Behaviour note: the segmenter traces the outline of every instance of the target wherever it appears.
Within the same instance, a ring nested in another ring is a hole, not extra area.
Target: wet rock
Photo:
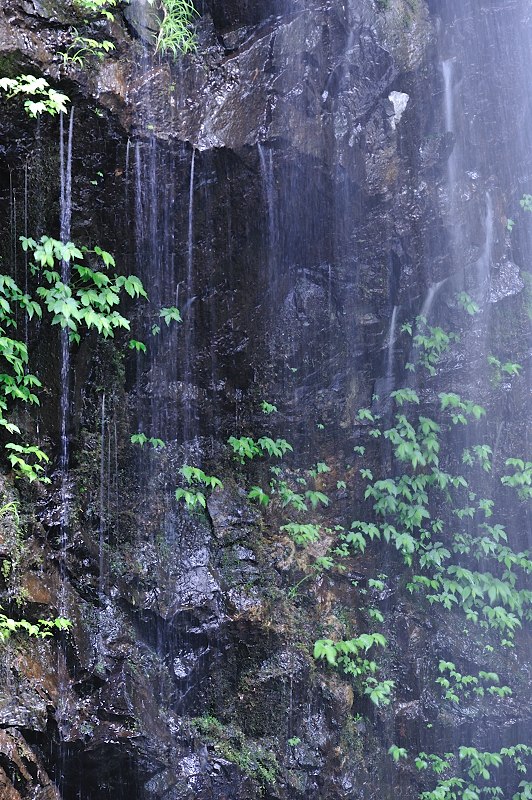
[[[10,771],[17,788],[12,784],[12,778],[8,778],[4,770],[0,768],[0,787],[2,791],[2,797],[8,800],[18,800],[23,797],[33,797],[37,800],[60,800],[60,793],[43,768],[42,764],[20,733],[16,728],[7,728],[0,731],[0,752],[2,760],[6,760]]]
[[[393,306],[401,306],[401,323],[418,314],[432,285],[448,276],[453,228],[448,210],[453,196],[446,183],[449,160],[465,143],[444,125],[441,64],[435,62],[436,23],[425,4],[392,0],[378,13],[374,3],[206,1],[198,28],[202,49],[176,63],[146,54],[151,27],[134,2],[114,25],[94,28],[117,43],[117,54],[84,68],[62,66],[54,52],[73,35],[65,3],[7,1],[0,11],[0,52],[12,70],[24,64],[56,81],[64,78],[76,103],[74,155],[76,237],[108,244],[123,269],[141,273],[159,307],[175,302],[183,309],[184,335],[146,333],[151,351],[124,370],[116,349],[88,348],[75,355],[71,477],[66,498],[74,510],[66,557],[57,539],[63,499],[59,480],[38,502],[39,523],[27,527],[32,549],[46,553],[41,575],[34,565],[22,578],[32,612],[62,600],[75,626],[59,647],[39,645],[38,656],[12,651],[1,673],[0,715],[3,731],[0,788],[10,800],[59,797],[46,775],[69,753],[60,790],[64,797],[158,800],[239,800],[418,796],[418,777],[401,787],[385,765],[389,732],[416,735],[421,721],[432,720],[438,737],[467,725],[505,729],[523,724],[527,703],[477,704],[442,713],[440,696],[427,688],[428,653],[463,659],[464,668],[481,668],[480,646],[442,616],[410,605],[396,605],[397,588],[387,588],[377,599],[391,614],[389,674],[396,680],[398,699],[388,710],[373,711],[360,685],[313,661],[311,648],[324,629],[340,639],[349,628],[337,599],[344,596],[349,624],[365,601],[342,584],[366,579],[358,563],[347,575],[294,585],[334,540],[324,537],[321,548],[303,553],[279,531],[281,515],[264,516],[248,502],[238,466],[229,461],[223,446],[229,435],[287,435],[308,464],[325,450],[329,462],[351,463],[357,410],[389,383],[386,360]],[[47,231],[57,229],[57,126],[43,119],[38,129],[11,109],[0,121],[5,144],[0,145],[3,251],[10,259],[15,229],[23,231],[24,179],[30,187],[30,204],[46,197],[30,224]],[[482,258],[489,218],[486,192],[491,192],[494,230],[490,285],[494,315],[524,294],[518,263],[500,229],[504,206],[502,172],[487,176],[483,166],[483,76],[464,75],[465,85],[479,100],[470,122],[476,148],[455,197],[474,233],[463,244],[457,285]],[[223,479],[224,489],[208,493],[205,515],[175,507],[174,488],[186,459]],[[138,416],[168,443],[161,461],[130,452],[129,437]],[[58,377],[45,395],[40,431],[57,436]],[[274,784],[257,778],[257,742],[275,754],[280,767]],[[218,741],[190,733],[190,718],[222,718]],[[467,371],[466,346],[478,350],[479,330],[467,334],[463,351],[444,365],[449,376]],[[43,373],[59,372],[55,342],[40,342]],[[12,560],[13,524],[3,517],[0,532],[1,557]],[[19,169],[36,138],[40,147],[38,168]],[[266,486],[272,476],[256,462],[242,470]],[[280,414],[266,419],[259,406],[264,399],[279,402]],[[506,135],[498,117],[489,127],[490,146]],[[113,411],[101,427],[101,386]],[[459,310],[449,290],[441,306],[456,318]],[[466,375],[462,384],[476,393],[476,375]],[[338,495],[342,515],[351,513],[345,494]],[[428,380],[422,391],[437,397],[438,388]],[[103,501],[100,491],[102,462],[106,479]],[[358,472],[349,473],[360,496]],[[405,342],[396,334],[396,357]],[[43,741],[44,765],[35,756]],[[482,389],[493,404],[493,388]]]

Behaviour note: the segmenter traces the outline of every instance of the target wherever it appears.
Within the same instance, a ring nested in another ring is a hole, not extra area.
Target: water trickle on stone
[[[387,394],[394,389],[394,351],[396,340],[396,334],[397,318],[400,306],[394,305],[392,313],[388,337],[386,367],[385,390]]]
[[[193,360],[194,356],[193,343],[194,333],[193,329],[195,316],[193,305],[196,299],[194,295],[194,186],[196,150],[192,149],[190,164],[188,195],[187,257],[186,266],[186,302],[183,308],[185,331],[185,337],[183,375],[184,402],[183,409],[183,439],[186,445],[190,443],[193,435],[192,424],[192,409],[193,405],[192,388]]]
[[[60,532],[61,554],[61,563],[63,570],[66,557],[66,548],[68,544],[68,533],[70,512],[68,490],[69,446],[70,365],[70,345],[68,328],[62,328],[60,334],[61,349],[60,384],[60,445],[59,464],[61,487]],[[60,113],[60,239],[64,244],[70,240],[72,212],[72,157],[74,114],[73,107],[70,112],[67,134],[66,151],[65,145],[64,115]],[[61,279],[64,284],[70,284],[70,263],[64,259],[61,264]],[[66,616],[66,608],[60,608],[60,613]],[[60,603],[64,602],[63,596]]]

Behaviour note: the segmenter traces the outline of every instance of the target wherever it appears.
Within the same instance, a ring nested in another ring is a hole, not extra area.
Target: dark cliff
[[[159,800],[416,798],[430,783],[409,761],[395,763],[386,753],[394,743],[418,751],[444,752],[467,743],[488,751],[526,740],[530,709],[525,634],[490,660],[514,694],[445,704],[436,680],[439,659],[475,673],[484,669],[488,633],[407,591],[408,570],[396,551],[379,542],[346,559],[342,569],[313,570],[312,562],[334,548],[335,526],[350,524],[365,506],[361,468],[385,469],[391,457],[387,446],[374,443],[355,461],[368,426],[356,415],[361,406],[387,417],[386,393],[404,384],[416,388],[427,408],[442,391],[457,391],[487,407],[484,435],[492,443],[494,474],[477,476],[477,494],[487,483],[516,550],[525,550],[530,536],[530,513],[504,493],[498,478],[508,454],[525,458],[530,414],[530,244],[524,220],[510,237],[507,224],[532,178],[526,54],[532,25],[526,3],[438,2],[395,0],[251,2],[206,0],[199,9],[197,52],[174,61],[153,54],[140,2],[106,20],[89,23],[85,34],[112,41],[115,48],[101,59],[88,53],[80,64],[63,58],[83,20],[62,0],[5,0],[0,11],[0,76],[34,72],[70,96],[74,110],[72,161],[72,240],[114,252],[120,271],[140,275],[152,301],[143,311],[131,306],[132,325],[149,349],[133,356],[124,337],[103,342],[90,335],[72,350],[68,421],[69,461],[67,477],[59,469],[61,353],[58,337],[33,324],[28,332],[33,368],[45,384],[37,414],[19,416],[27,437],[38,435],[54,459],[50,486],[25,486],[4,469],[2,504],[20,500],[19,521],[6,509],[0,537],[4,607],[33,619],[62,612],[74,622],[71,632],[35,643],[14,637],[3,647],[0,671],[0,791],[7,800]],[[59,126],[56,119],[28,120],[17,100],[2,98],[0,124],[1,270],[20,277],[28,266],[17,237],[60,234]],[[287,519],[280,506],[261,510],[246,497],[250,485],[272,481],[266,465],[245,468],[230,457],[225,445],[230,435],[285,437],[294,447],[286,480],[306,479],[331,502],[315,515],[325,533],[305,550],[280,529]],[[348,676],[312,658],[316,639],[343,639],[370,630],[372,607],[380,609],[388,644],[381,669],[396,684],[390,705],[375,705]],[[412,377],[404,368],[410,345],[402,325],[421,313],[461,336],[434,376]],[[204,514],[188,513],[173,497],[183,463],[194,463],[225,484],[209,496]],[[184,322],[151,336],[159,307],[179,306]],[[486,368],[488,354],[523,365],[515,381]],[[164,450],[134,447],[129,437],[138,430],[167,442]],[[455,297],[462,291],[484,308],[478,322],[465,315]],[[68,542],[60,537],[61,506],[69,502]],[[518,790],[514,774],[503,783],[506,798]],[[263,414],[262,402],[276,404],[279,413]],[[308,478],[317,461],[329,468]]]

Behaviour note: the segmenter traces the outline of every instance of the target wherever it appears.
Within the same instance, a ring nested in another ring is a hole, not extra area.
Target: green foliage
[[[456,704],[462,699],[466,700],[474,697],[481,698],[487,694],[498,697],[503,698],[512,694],[511,688],[507,686],[500,686],[499,676],[493,672],[480,671],[477,676],[459,673],[453,663],[440,660],[438,667],[440,674],[436,681],[442,688],[444,692],[444,698]]]
[[[32,254],[33,262],[30,266],[31,275],[38,276],[43,282],[37,289],[37,295],[41,298],[52,317],[51,324],[69,330],[70,341],[80,343],[80,330],[84,327],[89,330],[93,328],[105,338],[113,337],[116,328],[130,329],[130,321],[116,310],[121,301],[120,295],[123,291],[132,298],[148,297],[141,282],[137,276],[120,276],[115,273],[108,275],[107,269],[116,266],[112,255],[98,247],[91,250],[85,247],[79,248],[71,242],[64,243],[43,235],[38,242],[31,238],[21,237],[23,250]],[[69,262],[72,277],[69,283],[62,282],[59,266],[62,262]],[[94,269],[85,262],[95,260],[100,269]]]
[[[532,499],[532,462],[524,461],[518,458],[510,458],[505,461],[505,466],[513,468],[512,474],[502,476],[501,481],[505,486],[515,488],[521,500],[527,500]]]
[[[462,455],[462,463],[473,467],[477,462],[484,472],[491,472],[492,466],[491,462],[492,450],[488,445],[474,445],[470,448],[464,449]]]
[[[409,470],[395,476],[375,481],[370,470],[361,470],[361,474],[368,482],[364,497],[372,500],[377,522],[354,520],[350,532],[340,534],[341,543],[355,551],[364,553],[369,541],[381,540],[394,545],[409,568],[416,563],[426,573],[414,574],[408,585],[411,591],[425,591],[428,603],[438,603],[447,609],[462,607],[468,620],[499,631],[506,644],[511,644],[514,632],[529,613],[531,593],[519,587],[515,568],[528,573],[531,566],[527,554],[516,554],[506,545],[506,535],[502,526],[491,526],[486,521],[493,513],[493,501],[472,494],[465,476],[450,474],[439,467],[441,425],[420,414],[412,422],[403,414],[396,414],[394,426],[384,431],[384,437],[392,443],[394,459]],[[442,410],[449,412],[452,423],[468,424],[468,417],[481,418],[485,412],[483,408],[452,393],[441,393],[440,398]],[[456,517],[478,520],[478,535],[451,532],[443,542],[439,537],[444,532],[444,521],[433,518],[433,508],[451,503]],[[532,483],[532,466],[518,459],[510,459],[508,465],[514,466],[514,476],[503,476],[503,483],[514,486],[526,494]],[[477,461],[485,472],[491,469],[491,449],[485,445],[474,445],[464,451],[466,465]],[[493,562],[492,571],[462,564],[465,555],[483,566],[488,558]],[[406,403],[411,395],[399,390],[393,394]],[[452,563],[457,556],[460,563]]]
[[[532,195],[528,194],[524,194],[521,199],[520,201],[520,205],[523,210],[527,212],[532,212]]]
[[[155,49],[162,54],[169,54],[176,58],[180,55],[196,51],[197,41],[193,27],[193,23],[197,13],[193,3],[189,0],[148,0],[149,4],[155,9],[159,27],[155,42]]]
[[[493,772],[506,765],[511,766],[519,772],[525,772],[526,768],[522,758],[532,755],[532,748],[522,743],[511,747],[503,748],[498,752],[480,751],[473,747],[461,746],[456,754],[446,752],[443,758],[434,754],[420,753],[415,760],[416,769],[427,771],[439,776],[450,772],[452,768],[460,771],[460,775],[439,778],[434,789],[420,793],[420,800],[480,800],[481,796],[503,797],[503,791],[500,786],[492,785],[486,786],[485,782],[493,780]],[[522,780],[519,792],[513,796],[513,800],[519,800],[526,797],[531,785]]]
[[[32,257],[29,266],[30,275],[39,283],[35,293],[41,302],[22,290],[9,275],[0,275],[0,361],[2,368],[0,375],[0,425],[11,434],[20,435],[20,428],[6,417],[13,400],[33,405],[40,402],[33,389],[41,389],[41,380],[28,371],[28,352],[26,344],[10,334],[17,329],[17,317],[20,312],[30,320],[44,317],[42,303],[52,326],[57,325],[68,331],[71,342],[80,342],[83,333],[94,329],[105,338],[112,337],[116,328],[130,329],[129,320],[116,310],[123,293],[134,299],[146,296],[142,283],[136,276],[121,276],[107,272],[116,265],[113,256],[96,245],[93,250],[78,246],[71,242],[64,243],[44,235],[38,240],[21,236],[22,249]],[[48,482],[43,471],[49,457],[34,444],[8,442],[6,446],[9,461],[16,476],[35,481]],[[68,283],[61,280],[61,266],[68,262],[72,278]],[[135,349],[143,349],[141,344],[132,339],[129,346]]]
[[[218,488],[222,489],[223,485],[219,478],[208,475],[200,468],[183,465],[179,471],[186,483],[188,488],[184,488],[180,487],[176,489],[175,496],[177,501],[183,500],[189,511],[193,511],[199,508],[206,510],[206,496],[203,488],[211,490]]]
[[[267,506],[270,501],[270,497],[263,491],[261,487],[257,486],[252,486],[248,494],[248,498],[257,502],[263,506]]]
[[[388,754],[392,756],[393,761],[397,763],[402,759],[406,759],[408,756],[407,750],[394,744],[388,749]]]
[[[390,397],[395,400],[395,401],[398,406],[402,406],[406,403],[413,403],[419,405],[420,402],[419,397],[415,391],[409,388],[404,388],[393,391],[390,395]]]
[[[170,307],[165,307],[161,308],[159,315],[164,321],[168,327],[173,321],[178,322],[182,322],[181,314],[178,309],[174,306]]]
[[[499,386],[505,376],[514,377],[518,377],[522,369],[522,365],[508,361],[503,364],[499,359],[490,354],[487,358],[488,363],[492,368],[492,375],[491,379],[492,383],[495,387]]]
[[[476,302],[465,292],[460,292],[457,296],[457,300],[461,307],[471,316],[478,314],[480,312],[480,308]]]
[[[310,523],[302,524],[291,522],[284,525],[279,529],[282,531],[286,531],[290,537],[294,540],[296,544],[305,545],[319,540],[320,536],[320,530],[319,525]]]
[[[280,771],[279,765],[274,754],[251,740],[247,739],[241,731],[233,726],[225,725],[216,718],[208,714],[191,720],[192,728],[202,736],[220,757],[236,765],[243,774],[254,780],[262,787],[275,784]],[[297,736],[291,741],[295,744]]]
[[[318,475],[327,473],[331,471],[329,466],[324,462],[318,462],[309,472],[310,475],[315,478]]]
[[[131,435],[130,440],[132,444],[139,444],[142,448],[145,444],[149,444],[154,449],[162,449],[166,446],[164,441],[159,438],[153,437],[147,437],[147,435],[142,432]]]
[[[386,640],[382,633],[374,632],[375,633],[363,634],[349,640],[334,641],[330,639],[320,639],[315,642],[313,654],[316,660],[325,660],[331,667],[338,667],[346,674],[360,680],[363,691],[376,706],[390,704],[394,682],[389,680],[380,681],[374,676],[378,669],[377,663],[365,655],[375,646],[386,647]]]
[[[48,456],[38,447],[34,445],[22,445],[12,442],[8,442],[4,447],[9,451],[8,455],[8,459],[15,474],[19,478],[26,478],[30,483],[37,480],[43,483],[49,483],[50,479],[45,476],[43,464],[49,462]],[[31,460],[27,459],[32,456]]]
[[[134,350],[137,352],[141,352],[146,353],[147,349],[145,344],[138,340],[134,339],[130,339],[128,343],[128,348]]]
[[[67,96],[51,88],[46,79],[24,74],[14,78],[0,77],[0,91],[4,91],[9,99],[21,95],[26,98],[24,102],[25,111],[30,117],[34,118],[44,113],[54,116],[60,113],[66,113],[69,100]]]
[[[328,496],[323,493],[319,491],[312,490],[308,490],[305,492],[305,496],[309,501],[313,509],[317,508],[319,504],[326,506],[328,506],[330,502]]]
[[[115,47],[111,41],[107,40],[98,41],[93,38],[80,35],[76,29],[73,30],[74,38],[66,51],[58,53],[63,57],[64,64],[71,63],[81,67],[85,66],[87,59],[91,58],[95,58],[100,61],[109,53],[113,51]]]
[[[246,460],[251,460],[257,456],[267,455],[282,458],[285,453],[293,450],[292,446],[284,439],[278,439],[274,440],[268,437],[262,437],[256,441],[250,437],[244,436],[237,438],[232,436],[228,439],[228,443],[232,449],[235,457],[241,464],[245,464]]]
[[[3,613],[0,613],[0,642],[3,643],[13,635],[22,632],[31,637],[42,639],[53,636],[54,631],[68,630],[72,625],[70,621],[62,617],[58,617],[52,620],[39,619],[35,624],[25,619],[15,620],[7,616]]]
[[[268,414],[277,413],[277,407],[274,405],[266,401],[262,401],[261,404],[261,409],[263,413]]]
[[[470,401],[463,401],[458,393],[450,392],[443,392],[438,395],[440,399],[441,409],[443,411],[450,410],[452,422],[456,424],[468,425],[468,421],[467,416],[471,417],[479,421],[486,413],[483,407]]]
[[[76,10],[81,13],[99,16],[103,16],[111,21],[115,18],[111,10],[117,7],[119,0],[73,0],[73,5]]]
[[[452,343],[458,340],[458,336],[453,333],[449,333],[438,327],[429,326],[424,316],[416,317],[415,334],[413,324],[407,322],[402,325],[401,330],[411,336],[413,340],[415,361],[407,364],[406,368],[413,372],[418,365],[422,367],[432,376],[436,376],[436,368],[442,357],[449,349]]]

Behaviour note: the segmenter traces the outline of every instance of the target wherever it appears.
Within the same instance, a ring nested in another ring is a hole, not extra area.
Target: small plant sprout
[[[257,486],[252,486],[248,494],[248,498],[258,503],[263,506],[267,506],[270,501],[270,497],[263,491],[261,487]]]
[[[262,412],[269,415],[270,414],[277,413],[277,409],[278,410],[276,406],[266,401],[262,401],[261,404],[261,408]]]
[[[402,759],[406,759],[408,756],[407,750],[394,744],[389,748],[388,753],[392,758],[395,763],[397,763]]]
[[[457,296],[457,300],[460,306],[471,316],[478,314],[480,312],[480,308],[476,302],[465,292],[460,292]]]
[[[301,739],[296,736],[294,737],[289,738],[287,742],[290,747],[295,747],[301,743]]]

